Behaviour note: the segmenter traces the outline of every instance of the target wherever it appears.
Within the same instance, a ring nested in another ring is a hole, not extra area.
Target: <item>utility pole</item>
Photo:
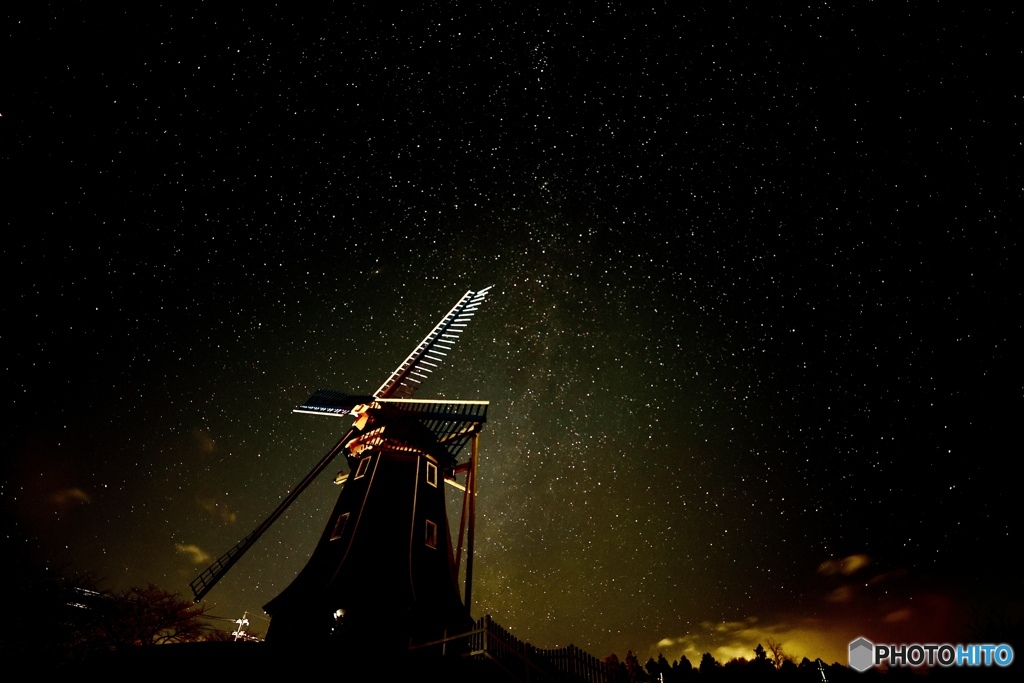
[[[243,613],[243,618],[235,620],[238,628],[231,634],[234,636],[234,640],[237,641],[241,638],[247,637],[243,628],[249,625],[249,621],[247,618],[247,611]]]

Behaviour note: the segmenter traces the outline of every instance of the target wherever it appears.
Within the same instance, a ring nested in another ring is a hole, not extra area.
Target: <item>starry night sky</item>
[[[812,4],[781,9],[773,3],[427,3],[410,12],[371,4],[262,9],[41,7],[9,14],[4,26],[5,86],[0,94],[0,158],[4,167],[3,328],[5,541],[50,563],[92,572],[113,588],[150,583],[190,597],[188,582],[259,523],[348,426],[345,422],[290,413],[318,387],[365,393],[374,391],[465,291],[494,285],[491,296],[444,366],[418,395],[492,401],[482,445],[473,609],[541,648],[575,644],[594,654],[741,657],[771,637],[796,656],[843,662],[850,639],[966,642],[979,610],[1021,599],[1021,575],[1010,550],[1021,543],[1015,467],[1021,404],[1019,230],[1021,198],[1021,52],[1016,14],[945,2]],[[258,613],[303,567],[336,496],[333,469],[315,485],[206,598],[212,614]]]

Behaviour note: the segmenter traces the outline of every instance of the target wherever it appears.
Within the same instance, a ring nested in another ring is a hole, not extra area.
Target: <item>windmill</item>
[[[415,643],[432,642],[469,628],[470,620],[477,437],[486,419],[487,401],[413,400],[412,396],[425,378],[442,362],[485,299],[491,287],[466,293],[373,395],[353,395],[321,388],[293,411],[323,416],[355,418],[351,428],[291,491],[267,519],[190,583],[197,602],[209,591],[340,452],[345,454],[350,469],[334,479],[343,488],[309,561],[291,584],[263,608],[272,616],[266,641],[304,646],[331,641],[365,650],[400,651]],[[463,491],[462,512],[455,547],[449,529],[444,492],[445,482]],[[460,594],[458,580],[463,549],[466,555],[464,599]],[[469,459],[460,464],[457,459],[466,445],[471,445]],[[456,479],[464,473],[463,485]]]

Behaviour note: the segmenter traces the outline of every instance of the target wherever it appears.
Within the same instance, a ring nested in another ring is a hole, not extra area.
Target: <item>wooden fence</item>
[[[491,619],[488,614],[476,621],[471,631],[431,643],[425,643],[414,648],[419,649],[443,647],[447,652],[461,652],[464,656],[488,659],[505,671],[512,679],[523,682],[596,683],[613,683],[615,675],[601,660],[572,645],[563,648],[551,649],[537,648],[515,637]]]

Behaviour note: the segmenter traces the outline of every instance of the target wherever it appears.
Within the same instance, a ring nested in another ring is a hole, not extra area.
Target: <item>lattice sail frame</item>
[[[477,291],[468,291],[419,344],[371,397],[350,395],[330,389],[319,389],[304,403],[292,412],[339,417],[347,416],[355,406],[373,399],[410,399],[430,373],[439,367],[482,304],[490,290],[490,286]]]
[[[441,364],[485,299],[491,287],[487,287],[478,291],[469,291],[463,297],[409,356],[391,375],[373,395],[377,398],[410,398],[432,371]]]

